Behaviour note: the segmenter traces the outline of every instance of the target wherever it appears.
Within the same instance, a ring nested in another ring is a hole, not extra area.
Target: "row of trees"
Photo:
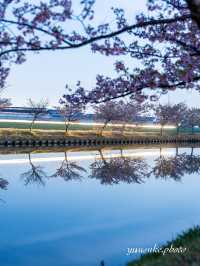
[[[150,105],[146,104],[141,104],[140,102],[136,101],[124,101],[120,100],[119,102],[113,101],[103,103],[94,107],[94,117],[95,121],[99,121],[103,122],[103,126],[100,133],[101,135],[103,134],[103,130],[105,130],[108,123],[114,123],[121,122],[122,124],[121,133],[123,134],[126,127],[126,124],[135,122],[136,124],[137,120],[138,116],[139,116],[149,111]]]
[[[123,131],[125,128],[126,123],[132,123],[136,117],[141,114],[147,112],[148,106],[144,104],[142,106],[139,102],[133,101],[129,102],[121,101],[117,102],[111,101],[100,105],[94,106],[94,117],[95,121],[100,121],[104,123],[104,124],[101,130],[101,134],[102,134],[108,123],[112,123],[118,121],[123,122]],[[62,117],[65,124],[65,130],[67,134],[69,130],[70,123],[76,121],[79,114],[84,113],[85,109],[85,105],[78,103],[76,104],[60,100],[60,105],[56,108],[58,112]],[[48,109],[49,103],[47,99],[42,99],[36,102],[29,98],[26,106],[30,108],[30,114],[32,115],[32,119],[30,123],[30,131],[32,131],[35,122],[43,116],[48,114]],[[11,102],[6,99],[2,99],[2,105],[0,102],[0,109],[3,109],[7,107],[11,106]]]
[[[110,101],[100,104],[93,106],[94,112],[94,120],[99,121],[103,123],[100,133],[102,135],[108,124],[111,123],[121,122],[122,124],[121,133],[123,134],[127,123],[137,123],[137,118],[142,115],[147,114],[150,110],[153,111],[156,118],[157,123],[161,124],[161,129],[160,134],[163,135],[163,130],[164,126],[169,124],[176,126],[177,134],[178,134],[181,127],[191,128],[193,134],[196,126],[200,126],[200,108],[189,108],[185,103],[169,104],[163,104],[155,105],[134,100],[129,101],[127,100],[121,100],[119,101]],[[77,120],[77,115],[84,112],[86,106],[82,104],[78,103],[72,103],[63,99],[59,101],[60,105],[56,107],[58,111],[63,118],[65,125],[65,130],[68,134],[69,127],[71,122]],[[35,121],[44,115],[48,113],[47,109],[49,104],[47,99],[36,102],[31,99],[28,99],[27,106],[31,108],[30,112],[32,113],[32,120],[30,124],[30,131],[32,131]],[[0,99],[0,109],[6,108],[11,105],[10,99]]]
[[[194,133],[194,128],[200,126],[200,108],[189,108],[185,103],[169,104],[160,104],[158,105],[146,104],[135,101],[126,102],[122,101],[116,102],[111,101],[99,105],[95,107],[95,120],[99,120],[105,122],[101,132],[102,134],[108,123],[122,122],[122,134],[124,130],[127,123],[137,123],[138,116],[140,116],[148,113],[150,110],[154,112],[156,123],[160,124],[161,126],[160,134],[163,135],[163,130],[164,126],[169,125],[175,125],[178,135],[181,128],[191,128],[192,133]]]
[[[77,119],[77,115],[83,112],[85,110],[84,109],[83,105],[70,103],[66,103],[62,101],[60,101],[60,105],[57,107],[56,108],[58,112],[61,116],[62,117],[65,124],[65,129],[66,133],[68,133],[69,127],[71,122],[75,121]],[[48,109],[49,103],[47,99],[43,99],[37,102],[33,101],[32,99],[28,99],[27,106],[27,107],[31,107],[30,112],[32,115],[32,120],[30,124],[30,131],[32,131],[33,127],[35,122],[43,116],[47,114],[48,114]]]
[[[194,133],[194,129],[197,125],[198,128],[200,125],[200,109],[198,108],[188,108],[187,104],[181,103],[180,103],[172,105],[168,104],[162,105],[158,105],[155,109],[155,113],[157,121],[161,126],[161,129],[160,133],[162,136],[163,132],[163,127],[168,124],[175,125],[177,130],[177,134],[178,134],[181,127],[187,128],[191,128],[192,132],[193,133]]]
[[[93,106],[94,112],[94,120],[103,123],[100,131],[100,135],[103,135],[103,131],[107,128],[105,127],[110,123],[121,122],[122,124],[121,132],[123,133],[125,129],[127,123],[132,123],[137,121],[137,117],[145,113],[150,109],[151,105],[147,104],[142,104],[137,101],[125,101],[119,100],[121,101],[110,101],[99,105]],[[77,104],[64,101],[59,101],[60,105],[56,108],[62,117],[65,124],[65,130],[68,135],[70,123],[76,121],[79,113],[84,113],[86,107],[82,104],[78,103]],[[42,116],[42,115],[47,114],[48,101],[42,100],[39,102],[35,102],[30,99],[28,101],[28,106],[31,107],[31,110],[33,117],[32,121],[30,125],[30,131],[32,131],[33,126],[36,120]]]
[[[141,103],[138,101],[111,101],[107,102],[94,106],[94,120],[103,123],[100,131],[100,135],[103,135],[104,131],[109,123],[115,124],[121,122],[121,134],[123,134],[126,128],[126,124],[136,123],[136,125],[138,121],[138,117],[146,114],[150,111],[154,111],[155,118],[157,123],[161,125],[160,135],[163,136],[163,130],[164,126],[169,125],[174,125],[177,130],[177,135],[181,127],[187,128],[191,128],[193,134],[196,126],[200,126],[200,108],[189,108],[185,103],[171,104],[164,104],[154,105],[147,103]],[[76,104],[64,101],[60,101],[60,105],[56,108],[62,117],[65,124],[65,130],[67,134],[69,130],[70,123],[77,120],[77,114],[84,113],[85,107],[83,104]],[[38,102],[34,102],[33,100],[29,99],[27,105],[29,107],[31,107],[32,119],[30,126],[30,131],[32,131],[35,121],[43,115],[47,114],[48,100],[42,100]],[[9,105],[7,104],[1,108],[3,108]]]

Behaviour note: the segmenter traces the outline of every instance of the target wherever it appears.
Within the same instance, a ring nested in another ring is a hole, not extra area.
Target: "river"
[[[150,247],[161,245],[175,237],[184,230],[200,224],[199,188],[200,184],[200,148],[182,147],[157,147],[141,148],[133,147],[121,147],[92,150],[46,151],[1,151],[0,160],[0,266],[101,266],[125,266],[127,262],[133,260],[137,255],[127,256],[127,249],[134,247]]]

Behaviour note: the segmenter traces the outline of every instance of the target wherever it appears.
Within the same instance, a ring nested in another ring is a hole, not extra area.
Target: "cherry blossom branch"
[[[13,52],[20,52],[37,51],[41,51],[48,50],[46,51],[53,50],[62,50],[79,48],[95,42],[101,40],[112,38],[135,29],[142,28],[149,26],[159,25],[162,24],[166,24],[184,21],[191,19],[191,15],[184,15],[186,16],[182,16],[168,19],[160,19],[147,21],[141,22],[128,26],[125,27],[121,29],[110,33],[97,36],[92,38],[86,39],[86,40],[76,44],[74,43],[70,43],[66,46],[50,47],[46,47],[26,48],[15,48],[4,51],[0,53],[0,57],[1,57],[6,54]],[[29,24],[27,24],[31,27],[34,27]],[[46,34],[49,34],[48,30]],[[42,28],[41,31],[43,31]]]
[[[187,9],[187,5],[183,5],[177,4],[173,1],[169,1],[171,0],[167,1],[164,1],[169,5],[170,5],[174,8],[179,9],[177,10],[183,9]]]
[[[24,22],[20,22],[4,19],[0,19],[0,22],[11,24],[13,24],[19,26],[24,26],[36,31],[44,33],[50,36],[52,36],[56,38],[53,32],[54,31],[49,31],[44,29],[40,27],[38,27],[34,25],[29,24]],[[68,41],[63,39],[62,42],[69,45],[69,46],[73,45]]]
[[[117,96],[107,98],[102,100],[96,101],[93,103],[97,104],[104,103],[109,101],[118,99],[126,97],[141,91],[149,87],[149,85],[147,84],[142,86],[141,87],[136,89],[137,90],[131,91],[129,90],[125,93],[119,94],[121,95],[115,95]],[[195,77],[189,81],[182,81],[172,84],[163,84],[157,85],[155,89],[171,89],[176,87],[182,87],[186,85],[190,82],[196,82],[200,80],[200,76],[197,76]]]

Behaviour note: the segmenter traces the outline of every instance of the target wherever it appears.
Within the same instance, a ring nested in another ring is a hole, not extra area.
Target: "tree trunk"
[[[162,148],[161,145],[159,150],[160,152],[160,156],[159,156],[161,159],[162,155]]]
[[[160,136],[163,136],[163,125],[161,125],[160,134]]]
[[[28,156],[29,162],[31,165],[31,155],[29,151]]]
[[[178,124],[177,127],[177,135],[179,135],[180,126]]]
[[[195,21],[198,27],[200,28],[200,1],[198,0],[186,0],[189,10],[190,10],[193,21]]]
[[[67,152],[65,150],[64,155],[66,163],[68,160],[67,156]]]
[[[107,164],[107,162],[105,158],[104,157],[102,150],[100,150],[102,149],[98,150],[102,161],[106,166]]]
[[[122,135],[124,135],[124,132],[126,127],[126,123],[124,123],[122,127]]]
[[[178,148],[179,149],[177,145],[176,147],[176,157],[178,154],[178,150],[179,152]]]
[[[103,136],[103,131],[104,131],[106,127],[109,122],[108,120],[107,123],[106,121],[100,132],[100,135]]]
[[[37,117],[34,117],[30,125],[30,132],[32,132],[33,126],[35,122],[36,118]]]
[[[32,169],[34,169],[34,166],[31,159],[31,152],[29,152],[28,155],[29,163]]]
[[[192,134],[194,134],[194,126],[192,126]]]
[[[105,266],[105,262],[103,261],[101,261],[100,264],[100,266]]]
[[[193,156],[194,148],[193,146],[191,149],[191,154],[189,155]]]
[[[67,122],[65,119],[65,131],[68,136],[69,127],[70,125],[70,121]]]
[[[123,157],[123,149],[120,149],[120,155],[122,159]]]

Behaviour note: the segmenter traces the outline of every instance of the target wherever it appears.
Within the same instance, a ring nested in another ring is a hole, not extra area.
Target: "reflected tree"
[[[101,158],[102,159],[97,159],[92,163],[90,167],[92,171],[90,178],[95,178],[99,180],[100,180],[101,184],[109,185],[118,184],[121,182],[128,183],[128,184],[133,183],[137,183],[139,184],[144,182],[145,177],[148,177],[148,167],[144,159],[140,158],[128,158],[123,156],[121,150],[121,156],[117,158],[113,158],[105,159],[103,154],[101,150],[99,151]]]
[[[183,157],[182,155],[178,155],[176,156],[172,156],[167,158],[163,156],[161,156],[155,160],[155,166],[152,171],[152,172],[156,178],[162,178],[166,179],[168,178],[172,178],[177,181],[180,181],[182,176],[184,175],[183,162]]]
[[[175,180],[176,181],[180,181],[182,176],[184,175],[183,163],[184,161],[185,154],[179,155],[178,152],[178,147],[176,147],[176,155],[174,156],[166,157],[162,155],[162,150],[160,147],[160,154],[159,158],[155,159],[155,165],[152,170],[151,173],[153,173],[156,178],[161,178],[166,179],[171,178]]]
[[[22,179],[24,180],[24,184],[27,185],[32,184],[36,184],[42,186],[46,185],[45,184],[45,180],[47,177],[46,173],[40,165],[34,165],[31,158],[31,153],[28,154],[30,169],[28,171],[21,174]]]
[[[191,149],[191,154],[189,155],[185,155],[185,159],[184,166],[185,172],[188,174],[193,174],[195,173],[200,174],[200,155],[195,155],[193,154],[194,148]]]
[[[166,179],[171,178],[175,180],[176,181],[180,181],[184,174],[200,173],[200,156],[198,155],[194,155],[193,152],[193,147],[192,150],[191,154],[189,154],[184,153],[180,154],[179,155],[177,151],[175,156],[166,157],[162,155],[160,155],[160,157],[155,160],[155,165],[151,173],[153,173],[156,178],[162,178]]]
[[[0,189],[5,190],[6,190],[9,183],[8,182],[8,181],[2,178],[0,178]],[[0,197],[0,201],[3,202],[5,202],[1,199]]]
[[[65,153],[65,157],[60,166],[56,171],[51,177],[60,177],[64,179],[65,181],[76,180],[81,180],[82,178],[82,174],[80,173],[84,173],[88,172],[83,167],[79,166],[76,162],[70,161],[68,159],[66,151]]]
[[[103,260],[100,262],[100,266],[105,266],[105,262]]]
[[[0,189],[5,189],[3,190],[7,189],[8,183],[9,185],[8,181],[2,178],[0,178]]]
[[[157,179],[160,178],[165,180],[170,179],[177,181],[181,181],[181,178],[186,174],[193,174],[195,173],[200,174],[200,155],[195,155],[192,147],[191,154],[184,153],[180,154],[177,146],[175,155],[165,157],[160,151],[160,156],[154,160],[153,166],[148,165],[146,161],[143,157],[129,157],[124,155],[121,149],[121,154],[110,157],[109,158],[104,155],[102,150],[99,150],[100,157],[97,158],[91,163],[90,168],[91,172],[89,178],[94,178],[100,181],[101,184],[106,185],[112,185],[121,183],[125,183],[129,184],[134,183],[140,184],[146,182],[144,181],[152,175],[156,177]],[[32,162],[30,153],[28,154],[30,169],[21,175],[26,185],[34,183],[44,186],[45,182],[48,177],[53,178],[62,177],[65,181],[76,180],[80,181],[83,177],[83,174],[87,172],[85,168],[70,160],[69,160],[66,151],[64,158],[60,165],[56,170],[55,173],[50,176],[47,175],[41,166],[37,165],[37,166]],[[0,188],[6,189],[8,182],[0,177]]]

